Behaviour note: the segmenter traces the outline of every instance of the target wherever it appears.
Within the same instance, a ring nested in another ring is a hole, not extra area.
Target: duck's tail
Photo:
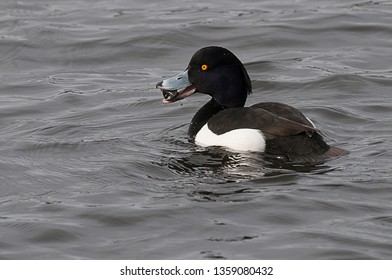
[[[328,158],[330,158],[342,156],[348,154],[349,152],[343,149],[337,147],[331,146],[330,146],[326,153],[325,151],[324,157],[325,155]]]

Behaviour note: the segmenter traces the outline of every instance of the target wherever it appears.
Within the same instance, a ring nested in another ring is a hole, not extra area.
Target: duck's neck
[[[207,103],[203,106],[203,107],[199,109],[192,119],[192,120],[189,127],[188,133],[191,138],[194,139],[196,135],[203,126],[207,123],[210,118],[220,111],[224,109],[226,109],[226,107],[219,104],[213,99],[212,99]]]

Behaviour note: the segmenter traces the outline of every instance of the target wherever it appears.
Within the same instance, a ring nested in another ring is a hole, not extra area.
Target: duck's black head
[[[216,103],[226,108],[241,107],[245,105],[247,95],[251,93],[251,82],[247,72],[244,66],[238,58],[231,52],[225,48],[214,46],[199,49],[192,57],[185,71],[171,78],[165,80],[158,83],[156,87],[161,90],[164,96],[163,103],[171,103],[182,99],[196,92],[200,92],[210,95]]]

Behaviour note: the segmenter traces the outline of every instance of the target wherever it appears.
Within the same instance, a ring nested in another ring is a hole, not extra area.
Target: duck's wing
[[[297,123],[306,125],[312,127],[314,127],[313,123],[310,122],[308,118],[304,116],[302,112],[295,108],[286,104],[274,102],[262,102],[253,105],[249,108],[260,108],[279,116],[283,116]]]
[[[310,136],[315,132],[318,132],[318,129],[314,127],[312,123],[298,110],[290,106],[279,103],[259,103],[250,107],[226,109],[221,111],[209,120],[208,126],[211,131],[219,135],[234,129],[247,128],[261,130],[266,140],[269,140],[278,137],[290,136],[305,132]]]

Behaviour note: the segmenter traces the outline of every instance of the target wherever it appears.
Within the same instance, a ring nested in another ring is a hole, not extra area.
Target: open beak
[[[162,81],[157,84],[156,88],[161,90],[164,98],[162,103],[169,104],[185,98],[191,95],[196,92],[196,86],[192,84],[189,80],[188,73],[188,68],[185,71],[175,76]]]

